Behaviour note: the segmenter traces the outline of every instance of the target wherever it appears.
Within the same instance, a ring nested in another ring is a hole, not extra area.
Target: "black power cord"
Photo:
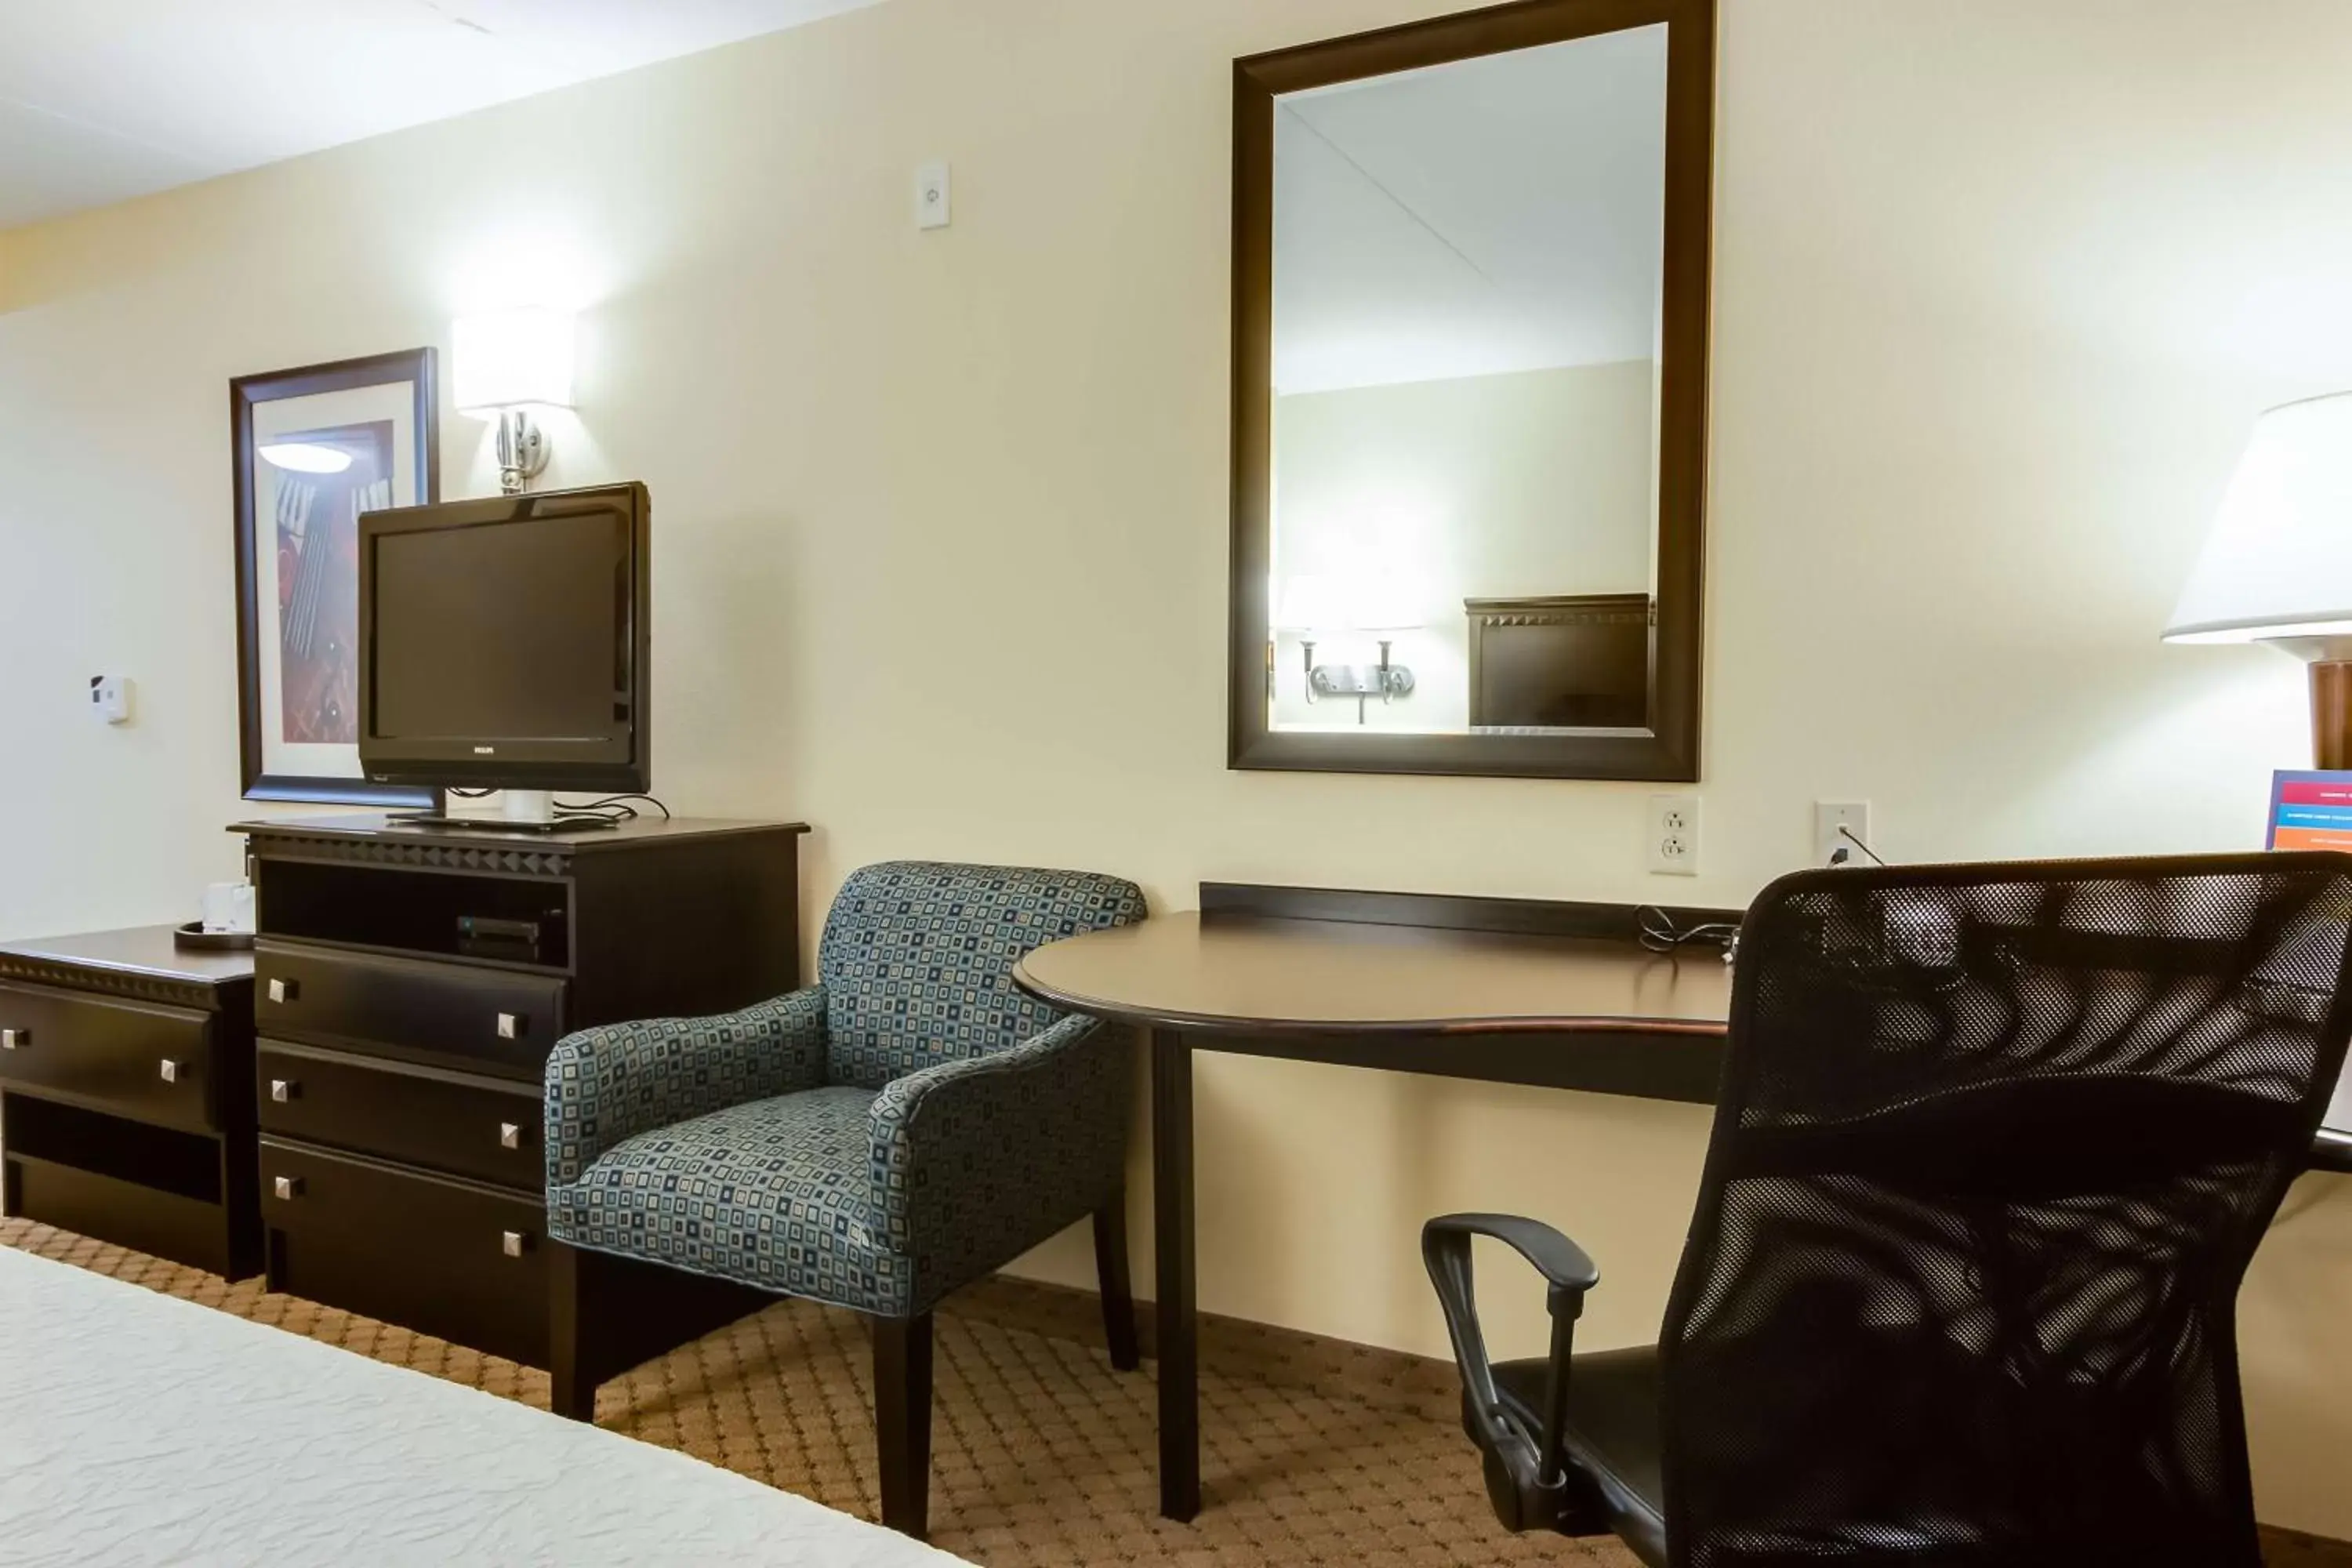
[[[558,800],[553,808],[557,816],[582,818],[593,817],[615,824],[635,819],[642,815],[630,802],[644,802],[660,812],[663,821],[673,820],[672,813],[664,802],[649,795],[633,793],[608,796],[582,803],[567,805]]]
[[[557,801],[552,809],[558,817],[594,817],[614,824],[635,819],[642,814],[628,803],[641,801],[659,811],[664,821],[673,820],[672,813],[664,802],[649,795],[633,793],[608,796],[571,805]],[[472,800],[485,798],[499,792],[492,788],[450,788],[446,793],[453,798]]]
[[[1837,834],[1860,849],[1875,865],[1885,868],[1888,863],[1845,825],[1842,823],[1837,826]],[[1832,853],[1828,863],[1832,868],[1849,864],[1852,858],[1852,850],[1841,845]]]
[[[1641,944],[1652,952],[1673,953],[1685,945],[1704,944],[1721,949],[1727,962],[1736,945],[1740,928],[1738,922],[1704,922],[1685,926],[1661,907],[1643,905],[1635,910]]]

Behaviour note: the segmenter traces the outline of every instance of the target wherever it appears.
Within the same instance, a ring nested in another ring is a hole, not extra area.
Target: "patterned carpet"
[[[1000,1279],[953,1298],[937,1320],[932,1541],[988,1568],[1036,1564],[1328,1565],[1331,1568],[1432,1568],[1534,1563],[1640,1567],[1616,1542],[1506,1534],[1488,1513],[1474,1454],[1455,1426],[1457,1390],[1450,1366],[1211,1317],[1202,1321],[1204,1511],[1189,1526],[1158,1518],[1151,1368],[1124,1375],[1109,1368],[1092,1298]],[[869,1519],[878,1517],[866,1339],[856,1315],[789,1300],[662,1358],[599,1392],[598,1423]],[[425,1336],[126,1250],[21,1219],[0,1219],[0,1242],[544,1409],[547,1375]],[[2347,1568],[2352,1545],[2266,1528],[2263,1552],[2271,1568]]]
[[[1488,1514],[1474,1454],[1454,1423],[1449,1379],[1397,1356],[1203,1321],[1204,1511],[1189,1526],[1158,1518],[1151,1369],[1122,1375],[1110,1370],[1089,1299],[1000,1280],[950,1301],[938,1319],[932,1541],[990,1568],[1031,1564],[1328,1565],[1364,1568],[1538,1563],[1635,1565],[1616,1543],[1507,1535]],[[680,1450],[866,1519],[878,1516],[866,1339],[855,1315],[789,1300],[638,1370],[599,1394],[600,1426]],[[546,1374],[419,1334],[141,1255],[19,1219],[0,1220],[0,1242],[544,1409]]]

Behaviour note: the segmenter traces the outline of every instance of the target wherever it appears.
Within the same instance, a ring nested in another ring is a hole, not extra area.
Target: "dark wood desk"
[[[1633,907],[1203,884],[1202,909],[1051,944],[1030,954],[1014,971],[1023,988],[1058,1007],[1145,1029],[1150,1037],[1162,1514],[1188,1521],[1200,1510],[1192,1089],[1192,1052],[1209,1050],[1711,1104],[1727,1044],[1732,972],[1710,948],[1666,957],[1641,947]],[[2348,1075],[2313,1153],[2314,1168],[2352,1172],[2352,1075]],[[1727,911],[1674,910],[1680,921],[1738,919]]]
[[[1676,958],[1647,952],[1635,942],[1632,908],[1205,885],[1202,912],[1177,914],[1049,945],[1029,955],[1014,971],[1021,986],[1055,1006],[1146,1029],[1150,1036],[1162,1514],[1188,1521],[1200,1510],[1191,1053],[1202,1049],[1706,1103],[1714,1099],[1727,1033],[1730,975],[1717,952],[1701,947]]]

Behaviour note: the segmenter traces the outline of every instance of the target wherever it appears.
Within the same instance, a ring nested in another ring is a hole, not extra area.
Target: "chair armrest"
[[[1598,1267],[1580,1246],[1554,1227],[1526,1216],[1494,1214],[1459,1214],[1431,1220],[1424,1226],[1424,1250],[1433,1234],[1464,1237],[1484,1236],[1507,1243],[1544,1277],[1549,1284],[1548,1309],[1556,1318],[1564,1312],[1571,1320],[1580,1315],[1583,1295],[1599,1285]]]
[[[1557,1494],[1564,1485],[1565,1409],[1575,1321],[1580,1315],[1584,1295],[1599,1283],[1598,1268],[1581,1248],[1551,1226],[1522,1216],[1464,1213],[1433,1219],[1424,1225],[1423,1245],[1425,1264],[1444,1311],[1465,1391],[1465,1416],[1480,1447],[1506,1468],[1512,1490],[1509,1498],[1489,1487],[1498,1510],[1509,1504],[1509,1518],[1537,1519],[1554,1511]],[[1548,1306],[1553,1321],[1548,1384],[1540,1431],[1521,1432],[1510,1418],[1497,1391],[1475,1308],[1471,1247],[1476,1235],[1504,1241],[1538,1269],[1549,1285]]]
[[[1018,1044],[982,1056],[939,1063],[887,1084],[870,1109],[872,1204],[890,1247],[910,1258],[914,1268],[912,1312],[1016,1256],[1108,1200],[1123,1179],[1134,1055],[1127,1037],[1090,1017],[1073,1015]]]
[[[826,997],[818,985],[732,1013],[705,1017],[642,1020],[581,1030],[556,1042],[544,1069],[547,1180],[551,1186],[575,1181],[595,1159],[627,1138],[737,1104],[821,1086],[824,1073]]]

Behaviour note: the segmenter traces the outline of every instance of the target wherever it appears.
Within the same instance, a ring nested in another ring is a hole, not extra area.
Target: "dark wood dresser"
[[[251,851],[260,928],[255,957],[259,1192],[269,1288],[365,1314],[532,1365],[548,1364],[549,1320],[541,1085],[546,1056],[566,1032],[607,1022],[721,1012],[793,990],[798,981],[797,825],[681,820],[558,836],[410,827],[373,816],[243,823]],[[653,1354],[740,1311],[740,1301],[712,1300],[687,1276],[651,1276],[630,1283]]]
[[[0,944],[0,1150],[5,1150],[0,1209],[238,1279],[261,1266],[255,1180],[251,957],[243,953],[180,952],[167,926]]]

